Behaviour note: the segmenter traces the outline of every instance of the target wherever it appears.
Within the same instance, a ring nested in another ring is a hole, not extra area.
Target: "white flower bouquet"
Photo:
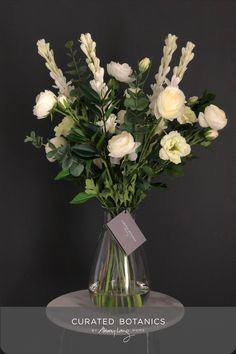
[[[44,59],[51,76],[55,83],[54,88],[56,92],[46,90],[37,96],[33,112],[38,119],[50,117],[49,124],[54,126],[54,137],[46,140],[33,131],[26,137],[25,142],[31,142],[35,148],[44,147],[47,159],[51,162],[57,161],[60,167],[56,180],[66,179],[76,182],[80,187],[80,192],[72,199],[71,204],[81,204],[92,198],[97,198],[101,205],[114,216],[126,209],[132,212],[146,196],[149,190],[155,187],[167,187],[158,177],[165,174],[176,176],[182,174],[183,165],[194,157],[192,150],[194,145],[209,146],[218,135],[219,130],[225,127],[227,121],[224,111],[214,104],[215,95],[207,92],[198,97],[194,96],[187,98],[180,88],[181,81],[193,56],[194,43],[188,42],[182,50],[179,63],[171,72],[170,64],[172,57],[177,48],[177,36],[169,34],[166,38],[160,65],[150,90],[144,91],[152,60],[148,58],[142,59],[134,70],[127,63],[121,64],[113,61],[107,64],[106,80],[104,78],[105,72],[96,53],[96,44],[89,33],[80,36],[80,47],[86,58],[86,65],[83,65],[72,40],[65,44],[70,60],[67,73],[70,77],[68,81],[55,62],[54,55],[49,43],[42,39],[37,42],[38,52]],[[109,270],[114,259],[121,259],[119,251],[113,248],[111,252],[114,256],[107,261]],[[107,291],[111,278],[105,277],[104,284],[99,288]],[[102,307],[107,300],[99,298],[98,302]]]
[[[46,60],[46,65],[55,84],[56,93],[46,90],[37,96],[33,112],[38,119],[57,116],[50,123],[57,122],[54,128],[55,136],[46,142],[33,132],[24,140],[32,143],[37,149],[44,146],[49,162],[57,161],[61,169],[55,180],[66,178],[80,183],[83,189],[71,202],[75,204],[83,203],[92,198],[97,198],[103,207],[114,215],[124,208],[133,209],[144,199],[148,191],[154,187],[166,187],[157,178],[164,173],[175,176],[182,173],[183,165],[193,157],[192,147],[197,144],[207,147],[218,135],[218,131],[225,127],[227,120],[224,112],[213,103],[215,95],[205,92],[202,96],[186,98],[184,93],[179,87],[189,63],[194,57],[194,44],[189,41],[183,49],[178,66],[174,66],[171,78],[166,78],[170,71],[170,62],[177,47],[176,42],[177,36],[169,34],[166,39],[160,66],[150,92],[146,93],[144,89],[151,63],[150,58],[145,58],[138,63],[138,67],[134,70],[127,63],[121,64],[112,61],[107,66],[108,79],[104,82],[104,70],[96,54],[96,44],[89,33],[80,36],[80,47],[86,57],[87,66],[82,65],[73,41],[66,42],[66,46],[70,60],[67,73],[71,76],[69,82],[55,62],[53,51],[44,39],[37,41],[38,53]],[[92,76],[88,80],[88,69]],[[62,118],[58,123],[58,113]]]

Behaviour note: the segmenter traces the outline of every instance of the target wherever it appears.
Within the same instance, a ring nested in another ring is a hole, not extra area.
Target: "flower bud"
[[[58,104],[60,107],[60,108],[65,110],[65,109],[69,108],[69,103],[68,98],[64,95],[59,95],[57,99]]]
[[[198,96],[194,96],[190,97],[187,101],[188,105],[192,106],[193,105],[196,103],[197,103],[198,99],[199,99]]]
[[[210,129],[206,131],[205,134],[205,138],[210,141],[211,141],[217,138],[219,134],[218,131],[211,129]]]
[[[143,73],[147,71],[151,63],[150,59],[147,57],[144,58],[140,61],[138,65],[139,69],[140,72]]]

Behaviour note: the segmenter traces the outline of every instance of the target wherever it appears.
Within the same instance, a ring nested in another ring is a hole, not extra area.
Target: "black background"
[[[42,90],[51,88],[52,83],[41,57],[37,55],[36,41],[42,37],[51,42],[59,67],[65,69],[67,59],[63,44],[69,39],[76,39],[80,33],[91,32],[97,43],[97,53],[103,64],[111,60],[130,63],[133,67],[137,60],[145,56],[154,57],[153,74],[157,71],[165,36],[169,33],[177,34],[180,48],[188,39],[196,43],[195,58],[186,74],[181,86],[187,96],[201,94],[205,87],[217,94],[217,103],[224,108],[230,123],[210,149],[198,149],[197,153],[200,158],[186,165],[184,178],[168,179],[169,191],[153,191],[138,211],[138,223],[148,239],[146,246],[152,281],[152,288],[176,297],[187,306],[236,305],[236,256],[235,214],[236,194],[235,134],[236,126],[235,108],[236,96],[236,26],[235,22],[236,4],[235,0],[209,1],[152,1],[128,0],[110,1],[50,0],[46,1],[2,0],[0,4],[0,114],[1,118],[0,133],[1,149],[0,168],[1,208],[0,267],[0,305],[45,305],[53,298],[66,292],[86,288],[91,260],[102,222],[103,214],[98,204],[92,201],[82,206],[72,206],[67,203],[77,192],[74,186],[63,182],[54,182],[53,178],[58,170],[56,165],[47,163],[43,151],[36,151],[29,145],[23,144],[24,137],[32,128],[52,138],[53,132],[49,119],[38,121],[32,114],[35,97]]]

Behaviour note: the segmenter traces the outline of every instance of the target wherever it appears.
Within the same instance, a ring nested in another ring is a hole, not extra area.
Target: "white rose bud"
[[[206,128],[206,127],[210,127],[212,129],[217,131],[222,129],[226,126],[227,122],[227,119],[224,111],[212,104],[205,108],[204,115],[201,111],[198,117],[199,123],[200,126]]]
[[[190,107],[186,106],[185,106],[183,114],[176,118],[180,124],[192,124],[196,122],[197,122],[197,118],[194,111],[192,111]]]
[[[181,163],[181,157],[183,157],[189,155],[191,151],[191,149],[190,145],[186,142],[185,138],[181,136],[181,134],[176,131],[171,131],[170,133],[166,135],[162,138],[160,143],[162,147],[159,152],[159,157],[163,160],[168,160],[174,163],[174,164],[178,164]]]
[[[144,58],[140,61],[138,65],[139,69],[140,72],[143,73],[147,71],[149,67],[151,62],[149,58],[147,57]]]
[[[55,105],[57,101],[55,94],[52,91],[46,90],[45,91],[40,93],[36,98],[36,103],[34,107],[33,108],[33,114],[39,119],[46,118]]]
[[[108,65],[107,63],[107,71],[109,75],[113,77],[118,81],[126,83],[128,83],[132,81],[132,78],[130,78],[130,75],[132,75],[132,68],[126,63],[122,64],[111,61]]]
[[[211,141],[212,140],[216,139],[219,135],[218,131],[211,129],[209,130],[207,130],[205,134],[206,139]]]
[[[180,116],[183,112],[184,111],[185,97],[184,93],[178,88],[176,87],[168,86],[160,93],[154,106],[154,113],[156,117],[160,116],[161,114],[161,117],[171,121]]]
[[[62,137],[55,137],[51,139],[48,141],[56,147],[54,148],[59,148],[61,146],[65,146],[66,144],[66,140]],[[47,143],[45,147],[45,150],[46,154],[53,150],[54,149],[50,147],[49,143]],[[50,157],[47,157],[48,161],[53,162],[55,161],[55,158],[54,157],[48,158]]]
[[[67,117],[64,117],[60,124],[54,128],[54,130],[56,137],[63,136],[65,137],[69,135],[71,130],[74,126],[75,124],[73,120],[70,116],[65,116]]]
[[[136,150],[140,144],[141,143],[135,142],[133,137],[129,132],[125,131],[123,131],[123,132],[119,134],[112,137],[108,142],[108,146],[109,156],[114,159],[120,159],[127,155],[128,155],[128,157],[131,161],[135,161],[137,157]]]
[[[68,98],[64,95],[59,95],[57,99],[59,106],[63,109],[67,109],[69,107],[69,103]]]

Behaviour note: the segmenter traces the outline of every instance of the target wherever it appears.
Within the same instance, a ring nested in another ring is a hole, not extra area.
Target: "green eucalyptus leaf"
[[[79,177],[83,171],[84,170],[84,166],[83,164],[79,164],[73,163],[71,167],[70,166],[70,171],[71,175],[73,175],[75,177]]]

